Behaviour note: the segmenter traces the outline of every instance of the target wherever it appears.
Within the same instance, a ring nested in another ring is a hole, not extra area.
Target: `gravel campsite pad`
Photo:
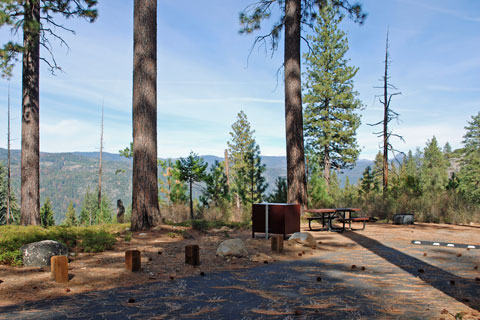
[[[263,319],[292,318],[307,319],[324,318],[384,319],[388,318],[455,319],[480,319],[480,250],[473,249],[415,245],[410,241],[417,240],[473,244],[480,245],[480,225],[460,226],[433,224],[416,224],[412,226],[398,226],[382,224],[368,224],[364,231],[326,232],[312,232],[318,243],[318,249],[286,244],[284,254],[270,253],[270,243],[262,239],[252,239],[249,230],[202,234],[185,229],[186,238],[171,238],[163,227],[143,234],[135,233],[131,243],[119,242],[113,251],[96,254],[80,254],[70,265],[71,281],[67,284],[57,284],[51,281],[49,271],[29,268],[0,267],[0,319],[106,318],[111,319],[143,318],[148,319],[242,319],[259,318]],[[240,238],[246,242],[249,258],[226,259],[215,256],[216,245],[228,238]],[[142,272],[131,274],[124,270],[124,250],[134,247],[142,251]],[[197,269],[184,264],[185,253],[183,249],[186,244],[199,244],[202,264]]]

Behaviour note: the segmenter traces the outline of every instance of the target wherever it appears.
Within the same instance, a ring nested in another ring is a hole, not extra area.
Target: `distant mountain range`
[[[40,156],[40,192],[42,205],[47,197],[51,199],[57,223],[63,220],[68,204],[72,201],[79,214],[80,206],[87,189],[94,190],[98,184],[98,166],[99,152],[46,153],[42,152]],[[116,199],[122,199],[126,206],[131,203],[132,183],[132,160],[113,153],[103,152],[103,161],[102,191],[112,202],[112,206],[116,207]],[[262,156],[262,161],[267,167],[265,176],[269,186],[267,190],[268,195],[274,188],[277,176],[286,176],[286,158],[282,156]],[[12,172],[12,187],[17,197],[20,197],[20,150],[12,150],[11,154]],[[367,166],[372,166],[373,161],[367,160],[359,160],[354,168],[338,175],[342,186],[347,175],[351,183],[356,183]],[[205,154],[203,158],[210,166],[216,161],[223,161],[223,158]],[[0,161],[6,164],[8,150],[0,148]]]

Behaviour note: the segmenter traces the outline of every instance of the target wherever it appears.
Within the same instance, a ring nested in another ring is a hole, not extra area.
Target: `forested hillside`
[[[87,189],[95,190],[98,184],[98,152],[75,152],[73,153],[40,153],[40,182],[41,204],[47,197],[51,199],[56,221],[62,221],[71,200],[78,212]],[[116,200],[121,199],[127,207],[131,202],[131,175],[132,161],[116,154],[103,152],[103,193],[111,200],[112,206],[116,207]],[[273,190],[276,177],[286,175],[286,158],[279,156],[263,156],[262,161],[267,167],[265,177],[269,185],[266,192],[268,194]],[[19,198],[20,182],[20,150],[12,150],[12,185],[15,193]],[[374,162],[367,160],[359,160],[356,167],[351,170],[346,170],[344,174],[339,174],[339,179],[342,185],[347,175],[351,182],[357,182],[365,168]],[[211,166],[216,160],[223,161],[220,157],[207,155],[201,157]],[[0,160],[6,165],[7,150],[0,148]],[[197,197],[199,192],[194,193]]]

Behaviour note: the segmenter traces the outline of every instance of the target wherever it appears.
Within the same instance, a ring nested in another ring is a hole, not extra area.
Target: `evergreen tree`
[[[187,187],[185,183],[179,180],[180,175],[179,171],[175,166],[171,159],[166,160],[158,160],[161,170],[161,175],[166,178],[162,179],[159,179],[160,188],[159,191],[164,194],[164,196],[167,201],[168,207],[172,204],[184,204],[187,200]]]
[[[253,136],[254,132],[251,128],[246,115],[243,111],[239,111],[236,122],[232,124],[231,139],[228,143],[228,148],[229,160],[231,163],[231,188],[235,198],[237,209],[243,204],[255,202],[262,198],[262,194],[266,188],[265,181],[262,175],[265,170],[265,166],[261,164],[260,150]]]
[[[263,175],[266,170],[266,166],[261,163],[260,148],[254,141],[251,146],[249,151],[247,152],[245,161],[247,164],[247,166],[243,168],[247,171],[245,175],[247,178],[246,198],[245,200],[250,203],[263,202],[263,195],[268,185],[264,176]]]
[[[308,36],[312,50],[305,55],[306,65],[306,92],[304,99],[306,106],[304,113],[304,126],[306,147],[310,154],[314,154],[317,159],[311,159],[320,163],[328,187],[330,183],[330,172],[332,168],[338,170],[354,167],[359,154],[359,147],[356,141],[356,131],[360,124],[360,116],[355,112],[362,106],[357,93],[353,88],[353,78],[359,69],[348,65],[348,60],[345,56],[348,50],[348,41],[344,32],[338,28],[343,18],[339,14],[338,10],[330,4],[323,7],[320,11],[315,28],[315,36]]]
[[[480,203],[480,111],[478,114],[472,117],[472,121],[468,122],[468,126],[465,127],[466,133],[463,138],[464,150],[461,169],[458,176],[459,180],[459,187],[461,191],[467,199],[474,203]]]
[[[286,203],[287,201],[287,182],[285,177],[277,177],[276,181],[275,182],[275,188],[268,198],[268,202],[273,203]]]
[[[68,226],[76,226],[78,225],[78,221],[76,211],[73,205],[73,203],[72,201],[70,202],[65,215],[65,225]]]
[[[224,166],[223,162],[216,161],[210,168],[210,172],[206,175],[205,179],[206,187],[203,193],[200,198],[200,200],[205,206],[210,207],[225,207],[231,200],[229,188],[227,182],[227,177],[225,173]]]
[[[1,161],[0,164],[0,225],[6,224],[7,216],[7,200],[8,194],[7,190],[8,186],[7,179],[7,170]],[[19,224],[20,212],[17,201],[16,196],[11,189],[10,196],[10,212],[11,214],[9,223]]]
[[[54,16],[59,16],[60,20],[75,17],[80,17],[92,22],[97,18],[96,0],[58,0],[54,1],[34,0],[2,0],[0,4],[0,27],[4,26],[9,27],[13,34],[17,34],[18,30],[23,30],[23,44],[9,41],[0,48],[0,67],[3,76],[11,77],[13,66],[18,59],[18,55],[22,52],[22,125],[21,154],[21,225],[37,225],[41,223],[40,214],[40,194],[39,187],[40,183],[39,160],[39,92],[40,60],[45,61],[52,72],[60,68],[53,57],[51,39],[59,40],[61,45],[68,46],[64,39],[55,31],[59,30],[74,31],[67,28],[59,21],[55,21]],[[40,58],[40,47],[44,48],[51,55],[50,59]]]
[[[206,169],[208,166],[201,157],[191,151],[188,157],[177,160],[175,167],[179,172],[179,176],[180,180],[189,183],[189,193],[190,213],[191,219],[194,220],[193,204],[192,191],[193,183],[203,181],[206,175]]]
[[[131,229],[135,231],[148,229],[160,223],[160,214],[158,198],[157,137],[157,1],[145,0],[134,0],[134,7],[133,80],[132,114],[133,130],[133,145],[132,206]]]
[[[55,224],[54,218],[54,214],[51,203],[50,198],[47,198],[44,203],[40,210],[41,226],[45,227],[54,226]]]
[[[361,182],[361,189],[360,189],[362,193],[368,196],[370,193],[375,192],[378,188],[378,183],[375,179],[373,172],[370,166],[367,166],[362,175]]]
[[[445,190],[448,182],[448,175],[447,170],[449,165],[438,145],[435,135],[427,144],[423,152],[423,159],[420,174],[420,182],[423,193],[429,193],[434,194],[439,192]]]
[[[98,200],[95,193],[91,192],[90,188],[88,188],[82,202],[82,208],[80,214],[79,220],[81,225],[86,226],[94,225],[96,223],[97,219]]]
[[[96,215],[97,219],[96,224],[109,224],[113,222],[113,217],[114,211],[110,200],[106,195],[102,195],[100,208],[97,207],[97,209]],[[97,200],[97,205],[98,207],[98,198]]]
[[[259,43],[266,46],[266,39],[270,38],[272,52],[278,48],[278,42],[283,28],[285,28],[284,39],[285,116],[287,159],[288,202],[306,205],[307,189],[303,134],[302,98],[301,93],[301,72],[300,67],[301,61],[300,44],[302,24],[310,25],[315,16],[315,10],[316,6],[322,7],[327,1],[311,0],[260,0],[246,7],[240,15],[240,22],[242,26],[240,33],[250,34],[260,29],[262,21],[271,17],[273,7],[278,6],[280,10],[279,20],[272,25],[272,29],[267,35],[259,36],[255,39],[254,46]],[[337,0],[333,2],[336,6],[344,8],[357,22],[362,23],[366,17],[359,4],[350,4],[348,0]]]

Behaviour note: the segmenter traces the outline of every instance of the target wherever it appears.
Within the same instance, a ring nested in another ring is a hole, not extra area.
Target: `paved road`
[[[474,318],[480,318],[480,283],[472,275],[473,266],[480,261],[480,250],[420,248],[408,243],[381,243],[356,232],[346,232],[342,236],[350,239],[352,243],[343,244],[333,250],[328,250],[320,257],[291,262],[267,264],[254,268],[192,277],[164,282],[159,282],[76,295],[15,306],[0,308],[0,319],[319,319],[323,318],[350,319],[424,319],[453,317],[463,310]],[[434,250],[427,257],[423,257],[424,250]],[[455,259],[457,252],[463,252],[463,259]]]

